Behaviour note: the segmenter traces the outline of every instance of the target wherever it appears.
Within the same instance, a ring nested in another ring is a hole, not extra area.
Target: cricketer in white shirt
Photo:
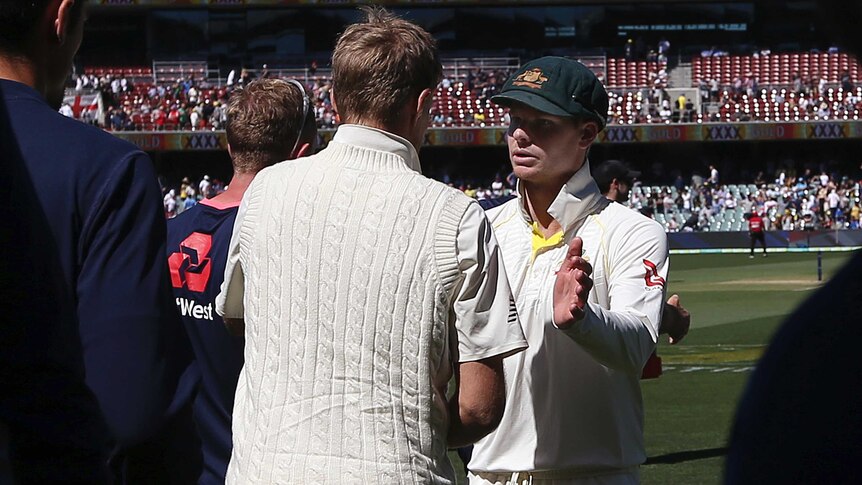
[[[667,239],[660,224],[602,196],[589,171],[589,162],[584,165],[564,186],[548,210],[565,230],[546,240],[535,232],[520,189],[519,197],[487,212],[500,246],[528,346],[527,350],[503,361],[507,384],[507,406],[499,428],[476,444],[469,466],[472,471],[510,472],[551,471],[555,473],[533,474],[538,478],[574,479],[607,475],[637,476],[637,467],[646,459],[643,440],[643,409],[639,380],[642,367],[655,347],[665,299],[665,285],[668,269]],[[593,265],[593,283],[584,318],[564,331],[556,328],[553,321],[553,290],[555,272],[560,268],[570,240],[576,236],[583,238],[583,257]]]
[[[469,466],[472,484],[523,483],[541,484],[614,485],[639,483],[639,465],[645,461],[642,400],[639,381],[643,366],[656,346],[664,306],[668,261],[667,238],[660,224],[604,197],[590,174],[587,152],[606,122],[608,95],[591,70],[574,60],[547,56],[524,64],[491,101],[509,107],[512,121],[506,138],[514,172],[519,179],[517,198],[487,212],[498,242],[529,348],[503,362],[506,379],[506,410],[498,428],[476,444]],[[570,317],[554,310],[554,300],[567,294],[555,288],[556,274],[582,258],[590,264],[574,270],[577,312]]]

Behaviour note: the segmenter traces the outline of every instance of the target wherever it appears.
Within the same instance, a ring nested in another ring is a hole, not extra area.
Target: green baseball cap
[[[556,116],[586,118],[596,121],[602,130],[606,124],[609,102],[609,98],[607,92],[602,84],[591,70],[579,62],[568,58],[550,56],[533,60],[523,65],[507,80],[499,94],[492,97],[491,101],[502,106],[511,106],[511,102],[520,102],[534,109]]]

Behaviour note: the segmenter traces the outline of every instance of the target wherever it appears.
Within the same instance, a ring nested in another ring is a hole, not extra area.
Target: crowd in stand
[[[239,76],[229,76],[226,86],[216,87],[205,79],[198,80],[193,76],[181,77],[172,83],[156,83],[149,82],[133,84],[132,80],[123,77],[84,75],[76,78],[76,94],[94,90],[101,96],[104,107],[102,116],[95,115],[91,110],[83,109],[76,113],[67,102],[61,108],[61,112],[113,131],[158,131],[222,129],[226,120],[225,105],[232,91],[250,82],[255,78],[249,71],[243,70]],[[320,128],[331,128],[335,126],[335,115],[330,98],[331,82],[327,79],[314,78],[305,86],[315,102],[315,113]],[[267,73],[263,71],[260,76],[267,77]]]
[[[204,175],[202,179],[196,184],[191,181],[187,176],[183,178],[178,188],[173,188],[162,186],[163,203],[165,214],[167,218],[172,218],[180,214],[184,211],[196,205],[200,200],[217,196],[226,190],[227,186],[219,179],[211,179],[209,175]]]
[[[751,121],[755,120],[776,121],[839,120],[858,120],[862,110],[862,86],[854,86],[849,77],[836,88],[827,87],[822,80],[815,85],[796,83],[790,88],[757,90],[747,83],[729,90],[723,90],[717,98],[721,106],[719,110],[705,117],[704,121]],[[702,91],[702,95],[707,96],[706,91]],[[713,97],[711,89],[708,96]]]
[[[81,109],[79,116],[83,121],[92,123],[112,131],[154,130],[186,130],[219,129],[224,126],[225,118],[224,106],[230,91],[229,87],[215,88],[206,80],[196,80],[194,76],[182,77],[171,83],[134,82],[126,77],[115,77],[110,74],[100,76],[84,74],[76,78],[76,93],[83,93],[94,89],[101,97],[103,116],[94,115],[91,110]],[[67,103],[60,109],[65,115],[75,114]]]
[[[753,121],[791,121],[859,119],[862,108],[862,88],[851,85],[835,88],[790,90],[786,89],[763,89],[754,93],[749,83],[739,89],[723,90],[718,94],[719,110],[701,115],[694,112],[692,101],[682,95],[673,100],[662,87],[633,92],[610,93],[609,124],[688,122]],[[113,131],[161,131],[222,129],[225,121],[224,107],[231,91],[241,84],[214,89],[192,79],[180,79],[172,85],[146,85],[137,90],[126,78],[118,92],[111,87],[119,84],[117,79],[104,79],[96,84],[109,87],[100,91],[107,101],[102,120],[85,108],[76,115],[79,119]],[[437,126],[506,126],[509,114],[503,109],[490,106],[488,100],[502,85],[501,78],[492,74],[484,77],[485,81],[469,84],[444,79],[441,87],[459,99],[465,92],[478,93],[467,101],[448,101],[432,108],[432,125]],[[331,84],[328,80],[315,78],[306,87],[315,100],[315,110],[319,128],[335,128],[336,116],[330,97]],[[65,103],[60,111],[69,116],[75,116],[71,106]],[[713,99],[712,90],[708,88],[701,92],[705,100]]]
[[[632,188],[628,206],[661,223],[668,232],[689,231],[741,231],[746,229],[746,219],[753,211],[762,216],[769,230],[861,229],[862,225],[862,181],[836,174],[814,173],[809,170],[798,176],[783,171],[773,180],[767,180],[762,171],[751,184],[721,184],[717,170],[712,168],[708,177],[693,176],[689,185],[679,176],[672,186],[651,186],[636,182]],[[165,213],[170,218],[195,205],[199,200],[216,196],[226,188],[220,180],[204,176],[197,184],[185,177],[179,187],[163,189]],[[448,182],[469,196],[479,200],[502,198],[512,195],[517,181],[511,173],[507,178],[497,173],[491,182],[460,181]]]
[[[705,180],[695,177],[689,185],[680,178],[671,186],[646,186],[637,184],[633,187],[629,205],[663,224],[668,231],[712,231],[745,230],[745,216],[755,211],[763,215],[769,229],[799,230],[856,228],[860,226],[860,182],[825,174],[792,176],[782,172],[774,181],[767,181],[761,176],[751,184],[720,184],[715,172]],[[717,79],[699,80],[701,102],[718,102],[722,107],[718,112],[695,116],[691,101],[682,96],[672,100],[666,91],[667,73],[663,70],[649,73],[650,86],[634,92],[610,93],[609,123],[667,123],[673,121],[721,121],[839,119],[857,119],[862,106],[862,86],[855,86],[848,71],[842,72],[839,87],[829,87],[825,77],[811,76],[804,78],[794,71],[791,86],[780,89],[760,89],[757,76],[749,75],[735,78],[731,86],[724,88]],[[232,91],[250,82],[255,76],[249,70],[232,71],[224,87],[215,87],[190,75],[167,84],[135,83],[125,76],[83,75],[76,79],[76,92],[95,89],[101,92],[107,106],[102,124],[108,130],[185,130],[220,129],[225,123],[225,104]],[[504,69],[485,70],[477,67],[456,79],[445,75],[440,84],[430,119],[435,126],[493,126],[508,124],[508,112],[490,105],[489,99],[501,89],[511,72]],[[171,218],[204,198],[215,196],[225,188],[222,182],[205,177],[196,185],[186,178],[178,188],[164,190],[165,214]],[[332,84],[327,77],[312,76],[305,86],[314,101],[319,128],[334,128],[337,122],[331,99]],[[470,196],[481,200],[507,196],[513,191],[515,181],[498,175],[490,184],[452,183]],[[265,66],[257,75],[265,78],[271,75]],[[74,111],[67,105],[60,110],[71,117]],[[80,110],[86,121],[87,110]]]
[[[672,186],[634,186],[628,205],[659,221],[668,232],[687,231],[737,231],[746,229],[745,219],[752,213],[762,215],[768,230],[860,229],[860,181],[826,172],[812,173],[809,169],[797,177],[782,171],[775,180],[767,180],[761,172],[751,184],[721,184],[716,170],[712,168],[709,178],[693,177],[691,185],[686,185],[680,176]]]
[[[856,67],[833,72],[830,77],[817,71],[792,71],[785,84],[764,86],[757,74],[751,71],[735,73],[733,77],[708,71],[694,81],[699,92],[701,111],[697,112],[695,100],[668,94],[668,74],[662,63],[642,73],[642,86],[613,86],[614,79],[608,79],[610,91],[609,124],[690,122],[848,120],[858,119],[862,109],[862,86],[856,86]],[[256,76],[251,70],[231,71],[224,86],[215,86],[206,79],[196,79],[194,75],[183,76],[169,83],[109,74],[85,74],[75,78],[75,93],[95,91],[101,93],[105,107],[100,113],[64,105],[61,112],[114,131],[156,131],[221,129],[225,123],[224,106],[232,90],[248,83]],[[510,73],[509,69],[475,67],[457,76],[447,75],[441,82],[432,111],[432,126],[505,126],[508,122],[508,111],[491,105],[488,99],[500,90]],[[334,128],[337,116],[331,104],[331,81],[327,76],[317,75],[316,67],[305,81],[305,86],[314,99],[319,128]],[[265,65],[256,75],[268,77],[274,75]],[[614,66],[620,60],[608,59],[608,69]],[[599,71],[599,78],[604,79],[604,73]],[[718,109],[706,109],[709,104]]]
[[[232,91],[249,83],[257,77],[251,71],[243,69],[237,74],[235,70],[228,74],[226,85],[217,87],[205,79],[198,80],[193,76],[179,77],[172,83],[134,82],[125,76],[83,74],[74,78],[76,94],[95,92],[101,96],[104,107],[101,115],[86,109],[75,110],[68,102],[61,107],[61,113],[112,131],[161,131],[222,129],[226,120],[224,107]],[[457,83],[452,77],[444,77],[440,85],[440,92],[455,93],[458,97],[467,96],[470,107],[467,119],[459,119],[459,124],[498,125],[504,121],[495,121],[490,113],[489,100],[503,86],[510,72],[503,69],[484,69],[477,67],[466,72]],[[311,76],[304,85],[313,99],[318,128],[335,128],[336,114],[331,101],[331,79],[321,76]],[[432,114],[432,123],[437,126],[450,126],[455,123],[453,106],[440,104]],[[265,67],[257,74],[261,77],[271,77],[270,72]]]

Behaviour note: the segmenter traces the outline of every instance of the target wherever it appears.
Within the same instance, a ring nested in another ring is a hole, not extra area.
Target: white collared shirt
[[[589,162],[585,164],[563,187],[548,211],[563,227],[565,236],[558,246],[534,253],[532,224],[520,197],[487,212],[498,239],[528,345],[527,350],[504,361],[507,383],[507,408],[502,422],[496,431],[477,444],[470,464],[470,470],[505,472],[553,470],[569,472],[565,476],[582,477],[611,473],[626,473],[644,461],[643,412],[639,381],[641,370],[656,344],[664,302],[668,263],[667,235],[658,223],[603,197],[589,173]],[[553,291],[555,272],[559,269],[572,237],[583,238],[584,257],[592,264],[594,287],[589,296],[586,317],[565,331],[553,324]]]

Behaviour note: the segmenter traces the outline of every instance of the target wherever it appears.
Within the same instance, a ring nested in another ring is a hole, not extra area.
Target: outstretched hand
[[[691,317],[689,312],[682,306],[678,295],[674,294],[667,301],[660,326],[660,334],[668,334],[668,339],[670,344],[678,344],[687,334],[690,327]]]
[[[582,251],[583,243],[581,238],[575,237],[570,243],[566,256],[556,276],[554,288],[554,322],[558,328],[565,329],[584,317],[584,311],[589,293],[593,286],[593,282],[590,276],[592,272],[592,266],[582,258]]]

